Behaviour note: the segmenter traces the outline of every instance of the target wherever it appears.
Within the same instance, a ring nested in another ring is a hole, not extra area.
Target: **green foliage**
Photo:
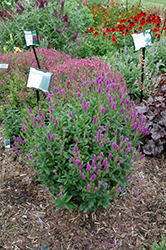
[[[40,46],[64,50],[73,39],[73,35],[77,34],[77,32],[81,32],[85,30],[86,27],[93,25],[93,17],[90,13],[89,9],[83,5],[80,9],[76,2],[70,1],[66,2],[64,7],[60,4],[56,4],[50,2],[41,9],[38,5],[34,5],[34,1],[26,1],[22,3],[24,10],[18,10],[18,6],[16,5],[11,8],[6,6],[1,10],[8,16],[2,16],[0,26],[0,48],[7,52],[12,50],[17,45],[21,49],[26,49],[24,34],[24,30],[37,30],[39,34]],[[67,12],[66,20],[64,17]],[[65,26],[70,23],[69,27]]]
[[[156,243],[153,244],[152,249],[153,250],[166,250],[166,237],[164,237],[164,241],[158,244]]]
[[[105,61],[109,64],[110,67],[114,67],[116,71],[119,71],[124,77],[129,90],[130,96],[133,98],[139,98],[140,94],[140,89],[138,86],[141,79],[142,66],[141,65],[141,59],[142,51],[140,50],[135,52],[134,47],[128,48],[130,47],[126,47],[119,51],[115,51],[109,52],[103,57]],[[166,41],[166,37],[162,37],[159,41],[154,42],[154,45],[150,46],[151,47],[146,48],[145,55],[145,62],[144,87],[146,91],[143,93],[147,96],[150,91],[153,91],[156,84],[156,79],[158,74],[166,71],[166,51],[164,45]]]
[[[3,120],[2,124],[3,130],[3,136],[10,139],[11,145],[12,145],[14,141],[13,138],[15,136],[19,136],[21,127],[20,123],[21,124],[23,120],[23,111],[25,110],[22,110],[8,106],[9,107],[5,107],[1,112],[1,119]]]
[[[3,6],[7,4],[10,8],[11,4],[13,7],[15,3],[15,0],[1,0],[0,2],[0,6]]]
[[[147,133],[145,121],[138,119],[135,109],[127,94],[127,89],[124,83],[118,84],[118,79],[115,84],[115,79],[109,79],[103,74],[94,81],[90,81],[78,84],[74,84],[70,89],[62,85],[56,87],[53,92],[48,94],[45,109],[34,112],[29,108],[26,118],[23,123],[21,137],[15,139],[15,150],[22,155],[38,176],[37,180],[42,182],[47,192],[51,192],[54,202],[58,210],[61,206],[65,206],[70,212],[73,207],[79,206],[79,210],[89,211],[94,211],[101,205],[105,208],[108,208],[110,199],[116,197],[118,193],[123,192],[131,174],[134,170],[133,164],[135,160],[139,158],[141,154],[136,149],[140,136]]]
[[[164,240],[162,242],[158,243],[153,243],[153,244],[150,249],[153,250],[166,250],[166,237],[164,237]],[[145,250],[144,247],[143,250]]]

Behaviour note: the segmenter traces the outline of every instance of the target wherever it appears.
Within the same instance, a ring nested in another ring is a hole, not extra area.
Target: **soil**
[[[68,212],[64,207],[56,212],[49,196],[39,182],[35,182],[35,177],[32,172],[21,159],[13,150],[5,150],[2,134],[2,129],[0,126],[0,249],[19,250],[24,250],[28,249],[35,250],[39,250],[44,243],[48,245],[50,250],[77,250],[90,249],[94,250],[103,249],[111,250],[112,249],[125,250],[132,249],[137,250],[150,249],[150,245],[154,242],[161,242],[166,234],[166,151],[159,158],[146,157],[135,164],[137,170],[131,182],[130,186],[126,187],[125,193],[110,201],[110,206],[106,211],[102,206],[95,212],[82,213],[74,209],[72,213]]]

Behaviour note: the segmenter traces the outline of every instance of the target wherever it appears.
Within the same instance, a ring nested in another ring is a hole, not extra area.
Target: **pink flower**
[[[72,156],[70,159],[71,162],[74,162],[74,158]]]
[[[103,142],[102,141],[98,144],[101,146],[103,146]]]
[[[88,161],[86,171],[88,171],[92,168],[91,167],[89,163]]]
[[[47,134],[47,138],[50,142],[51,139],[51,136],[49,132]]]
[[[61,191],[59,194],[59,196],[61,196],[62,198],[63,195]]]
[[[87,189],[91,190],[89,189],[91,189],[91,185],[89,183],[87,186]]]
[[[79,167],[79,169],[82,169],[83,167],[83,162],[82,162]]]
[[[78,146],[76,144],[74,147],[75,152],[78,152]]]
[[[120,186],[117,190],[118,193],[121,193],[121,188]]]
[[[72,117],[73,119],[73,116],[71,112],[69,110],[69,117]]]
[[[93,174],[90,179],[90,181],[92,181],[96,179],[96,174]]]
[[[109,124],[106,124],[105,129],[106,132],[108,133],[109,128],[108,125]]]
[[[138,158],[142,159],[146,156],[144,155],[142,155]]]
[[[96,123],[97,121],[96,115],[93,119],[93,123]]]
[[[56,173],[56,170],[53,170],[53,173]]]
[[[103,106],[101,109],[101,114],[104,114],[105,110]]]
[[[94,190],[97,191],[98,191],[98,187],[95,187]]]
[[[109,185],[106,183],[104,183],[104,187],[107,187]]]
[[[49,192],[50,192],[49,188],[48,187],[45,191],[48,193]]]
[[[112,152],[111,155],[110,153],[108,157],[111,158],[112,158],[113,154],[112,156]]]
[[[59,124],[58,120],[56,118],[55,123],[55,125],[58,126]]]

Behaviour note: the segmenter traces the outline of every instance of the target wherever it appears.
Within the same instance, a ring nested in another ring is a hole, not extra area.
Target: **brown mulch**
[[[64,207],[56,212],[49,196],[36,180],[31,171],[21,159],[20,157],[15,155],[12,149],[7,151],[4,147],[4,140],[2,136],[2,129],[0,126],[0,249],[19,250],[24,250],[28,249],[35,250],[39,250],[42,244],[45,243],[53,250],[90,249],[94,250],[105,249],[109,250],[113,249],[124,250],[132,249],[137,250],[146,249],[150,249],[150,245],[154,242],[161,242],[166,234],[166,152],[158,158],[153,158],[147,157],[136,164],[137,169],[130,186],[127,187],[123,196],[120,196],[116,199],[111,201],[110,207],[106,210],[101,206],[95,213],[87,213],[79,212],[75,209],[71,214]]]

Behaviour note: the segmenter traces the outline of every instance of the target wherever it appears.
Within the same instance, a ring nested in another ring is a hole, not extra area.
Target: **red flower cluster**
[[[143,30],[145,30],[145,28],[142,28],[146,25],[149,29],[149,25],[153,32],[156,32],[155,37],[160,38],[160,27],[161,21],[160,16],[159,16],[155,14],[149,14],[142,11],[141,12],[134,16],[132,16],[127,19],[121,19],[117,25],[112,25],[112,27],[111,28],[105,27],[106,26],[100,28],[97,30],[94,29],[98,27],[96,26],[94,26],[87,30],[90,32],[94,32],[93,35],[96,36],[98,36],[102,31],[102,36],[106,37],[108,34],[109,33],[110,33],[112,42],[118,44],[117,39],[115,35],[117,35],[114,33],[120,33],[120,35],[125,35],[125,36],[130,33],[137,33]],[[166,26],[165,24],[164,30],[166,30]]]

